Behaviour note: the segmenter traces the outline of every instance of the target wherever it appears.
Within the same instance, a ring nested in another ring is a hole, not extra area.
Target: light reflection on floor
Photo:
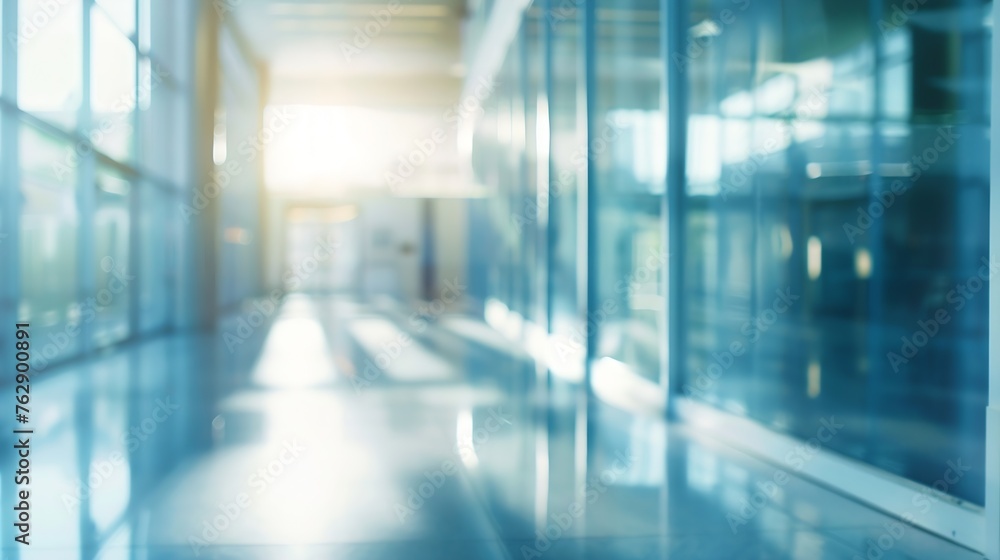
[[[416,334],[396,314],[352,302],[298,298],[230,355],[220,337],[178,336],[156,339],[56,371],[38,382],[33,547],[14,550],[6,533],[2,558],[118,559],[507,558],[847,559],[865,555],[868,541],[879,537],[888,518],[814,484],[793,478],[733,530],[726,515],[743,511],[761,481],[772,478],[774,467],[655,419],[638,417],[599,403],[581,407],[572,384],[556,380],[547,407],[533,387],[536,372],[522,354],[507,354],[501,344],[482,344],[483,331],[439,328]],[[398,359],[405,374],[379,376],[366,386],[355,385],[345,370],[359,371],[380,345],[374,332],[412,335],[419,360]],[[910,527],[882,558],[979,558],[973,554]],[[95,483],[68,508],[64,500],[85,477]],[[168,415],[155,414],[157,403],[168,398],[179,407]],[[126,436],[134,427],[144,438],[132,446]],[[9,507],[0,511],[5,532],[10,530]]]

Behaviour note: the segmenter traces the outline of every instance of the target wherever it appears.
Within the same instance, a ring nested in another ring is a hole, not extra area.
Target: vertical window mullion
[[[94,229],[94,217],[96,210],[96,155],[91,144],[88,149],[76,149],[81,155],[77,175],[76,193],[78,218],[77,255],[77,302],[84,302],[96,293],[96,261],[102,257],[95,254]],[[82,43],[81,47],[82,65],[81,101],[78,116],[78,127],[84,142],[89,143],[92,126],[92,24],[92,12],[95,0],[82,0]],[[94,322],[82,321],[80,327],[80,353],[85,354],[93,348]]]

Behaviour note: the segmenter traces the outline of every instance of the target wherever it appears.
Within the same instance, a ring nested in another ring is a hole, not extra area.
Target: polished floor
[[[981,556],[896,521],[825,488],[795,477],[778,478],[775,467],[661,420],[639,417],[582,396],[577,386],[559,383],[539,390],[537,369],[524,355],[480,322],[454,317],[426,318],[388,302],[359,303],[342,299],[292,297],[259,327],[252,307],[228,319],[213,333],[164,335],[48,371],[34,380],[31,546],[14,548],[9,494],[1,511],[4,559],[453,559],[635,559],[973,559]],[[2,482],[11,477],[11,446],[4,446]]]

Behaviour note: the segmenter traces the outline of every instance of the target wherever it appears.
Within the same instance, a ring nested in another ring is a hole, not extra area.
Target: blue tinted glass
[[[646,0],[616,1],[607,0],[596,3],[596,65],[597,88],[594,92],[596,111],[592,116],[589,143],[584,147],[595,167],[592,204],[596,205],[596,246],[589,247],[591,258],[596,259],[596,301],[592,302],[590,322],[597,325],[596,358],[611,358],[623,363],[636,373],[655,381],[659,379],[662,342],[666,338],[661,275],[666,271],[666,256],[662,243],[662,215],[666,146],[666,120],[661,106],[663,66],[659,38],[659,2]]]
[[[683,60],[689,83],[685,300],[688,327],[687,376],[682,387],[687,394],[804,439],[814,435],[821,419],[835,416],[846,424],[829,448],[930,486],[942,477],[948,458],[973,464],[972,472],[946,490],[955,496],[982,504],[987,372],[987,313],[985,284],[995,268],[988,253],[988,51],[987,3],[936,2],[902,18],[890,6],[874,11],[868,2],[761,2],[693,1],[689,32],[696,47]]]

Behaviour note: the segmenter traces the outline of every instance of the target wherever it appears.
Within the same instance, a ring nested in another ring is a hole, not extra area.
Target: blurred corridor
[[[127,0],[4,0],[0,9],[0,337],[5,437],[0,449],[0,558],[13,560],[306,559],[1000,559],[1000,339],[1000,296],[990,281],[1000,266],[1000,199],[991,196],[994,5],[986,0]]]

